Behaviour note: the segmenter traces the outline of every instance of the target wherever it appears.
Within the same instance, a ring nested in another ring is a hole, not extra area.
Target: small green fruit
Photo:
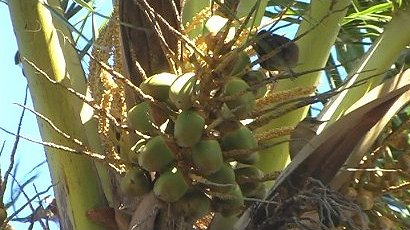
[[[240,187],[242,192],[245,197],[253,197],[259,192],[260,192],[261,188],[259,188],[263,186],[263,183],[258,180],[263,177],[263,172],[257,168],[253,166],[246,166],[235,169],[235,172],[236,180]]]
[[[153,190],[155,195],[160,199],[166,202],[175,202],[179,200],[187,191],[189,186],[185,180],[181,171],[176,168],[172,169],[161,174],[157,180],[155,181]]]
[[[256,191],[252,194],[251,193],[248,197],[254,198],[257,199],[264,199],[266,194],[266,187],[265,183],[262,182],[258,184],[257,187]]]
[[[264,183],[260,182],[256,184],[248,184],[240,185],[240,187],[244,197],[262,200],[264,200],[266,192],[266,187]],[[248,206],[252,205],[255,202],[249,201],[245,201],[245,205]]]
[[[198,143],[202,137],[203,131],[205,124],[205,119],[196,112],[192,110],[187,110],[181,112],[177,117],[174,128],[174,136],[178,145],[182,147],[191,147]]]
[[[360,190],[358,195],[356,198],[356,203],[364,210],[370,210],[373,208],[375,201],[374,195],[373,192],[366,190],[362,189],[364,190]]]
[[[145,101],[141,103],[136,105],[129,110],[127,115],[128,121],[130,125],[132,128],[141,132],[147,132],[152,130],[153,128],[152,123],[152,119],[150,118],[149,109],[149,102]]]
[[[261,182],[248,182],[250,183],[246,183],[239,185],[241,190],[243,194],[243,196],[248,197],[252,197],[256,196],[263,186],[263,183]]]
[[[223,158],[222,151],[217,140],[203,140],[196,144],[192,149],[192,161],[199,171],[205,175],[208,175],[214,173],[220,169],[223,163]]]
[[[253,134],[247,127],[242,125],[238,128],[229,132],[225,133],[221,140],[221,145],[222,149],[226,151],[230,150],[239,149],[248,150],[257,148],[257,141]],[[248,155],[243,155],[235,157],[235,160],[245,164],[252,164],[259,160],[259,155],[256,151]]]
[[[167,118],[165,114],[158,108],[150,102],[145,101],[136,105],[129,110],[127,115],[128,121],[132,128],[141,132],[155,132],[155,126],[153,125],[158,126],[164,123]]]
[[[153,172],[159,172],[167,168],[168,165],[175,159],[174,155],[169,148],[166,143],[162,136],[156,136],[150,140],[146,143],[145,147],[142,148],[140,153],[138,157],[138,162],[140,166],[148,171]]]
[[[120,183],[121,188],[127,195],[132,196],[139,196],[143,195],[147,193],[151,190],[151,181],[147,176],[145,171],[139,168],[133,167],[135,168],[131,168],[121,180],[121,185]]]
[[[222,186],[212,186],[211,190],[219,192],[226,192],[230,191],[235,188],[237,184],[235,180],[235,174],[233,168],[228,163],[224,163],[219,170],[212,174],[205,177],[209,180],[209,181],[218,184]]]
[[[240,127],[234,130],[228,132],[222,137],[221,142],[221,146],[223,150],[244,149],[252,149],[257,147],[257,141],[253,134],[251,130],[250,130],[245,126],[241,125]]]
[[[255,106],[255,98],[254,94],[250,91],[248,91],[250,88],[248,84],[244,80],[237,78],[233,78],[229,81],[228,81],[224,88],[224,95],[227,96],[240,95],[231,100],[225,102],[230,110],[239,118],[246,118],[249,113],[252,112]]]
[[[134,164],[138,164],[138,157],[140,153],[145,146],[145,145],[147,142],[147,140],[143,139],[141,139],[137,141],[137,142],[131,149],[128,153],[128,158],[129,162],[133,163]]]
[[[253,92],[256,98],[260,98],[264,96],[265,95],[267,91],[267,87],[265,83],[264,85],[263,82],[266,78],[266,75],[260,70],[251,70],[242,77],[243,79],[250,87],[254,87],[255,86],[260,85],[257,89],[253,90]]]
[[[221,213],[222,216],[227,217],[238,214],[243,210],[244,206],[244,198],[239,186],[236,186],[233,190],[226,194],[226,196],[230,198],[228,199],[224,199],[216,198],[215,201],[216,206],[216,210]]]
[[[246,69],[250,69],[251,67],[251,61],[249,57],[246,52],[242,51],[238,53],[237,56],[233,62],[231,66],[231,70],[229,76],[234,76],[241,73],[242,72]]]
[[[157,74],[156,74],[150,77],[145,80],[140,84],[140,88],[144,93],[149,95],[161,101],[165,101],[168,97],[169,93],[169,89],[172,83],[176,80],[177,76],[173,74],[165,72]]]
[[[169,91],[169,97],[170,99],[178,109],[184,110],[188,109],[192,107],[192,98],[194,87],[196,83],[197,79],[194,73],[187,73],[178,77],[172,84]]]
[[[193,191],[186,194],[179,200],[175,203],[175,210],[183,216],[187,217],[192,220],[196,220],[203,217],[211,211],[211,202],[209,198],[202,192],[198,191]]]
[[[236,180],[239,184],[246,183],[259,180],[259,179],[263,177],[263,172],[259,169],[253,166],[244,166],[234,170],[235,174]]]
[[[234,157],[234,160],[238,161],[240,163],[249,165],[253,165],[259,161],[260,157],[258,152],[253,152],[248,155],[243,155]]]

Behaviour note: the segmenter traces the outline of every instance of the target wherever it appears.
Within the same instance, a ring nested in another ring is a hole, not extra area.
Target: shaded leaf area
[[[386,115],[362,138],[360,143],[354,149],[343,167],[331,182],[329,186],[339,190],[348,197],[355,200],[366,212],[369,222],[369,228],[392,228],[393,226],[404,229],[409,228],[408,218],[410,214],[409,190],[410,178],[409,172],[408,129],[408,103],[409,93],[407,92],[400,97],[391,107]],[[408,70],[401,75],[403,78],[396,82],[396,86],[408,82]],[[373,94],[372,97],[378,97],[378,94]]]
[[[261,202],[260,206],[264,207],[263,211],[256,209],[257,210],[250,209],[250,212],[256,211],[261,219],[256,217],[251,214],[251,223],[245,228],[242,226],[237,229],[259,229],[263,230],[274,229],[313,229],[317,228],[324,229],[334,229],[339,226],[344,226],[348,228],[357,230],[362,229],[368,229],[366,219],[359,206],[341,194],[330,189],[318,180],[311,178],[307,178],[302,186],[287,185],[287,191],[283,187],[276,190],[275,198]],[[279,197],[292,190],[292,195],[287,196],[287,198],[279,198]],[[259,221],[253,223],[252,221]]]
[[[369,93],[368,98],[364,97],[363,102],[359,102],[355,110],[350,112],[334,123],[319,135],[310,140],[282,173],[276,181],[273,187],[266,197],[267,202],[254,205],[249,211],[250,221],[245,229],[256,229],[283,228],[288,223],[281,220],[286,219],[294,224],[300,224],[299,222],[303,217],[301,204],[291,207],[287,205],[288,199],[300,196],[300,187],[304,191],[306,185],[311,178],[315,178],[325,184],[329,184],[334,178],[336,174],[352,153],[354,148],[358,145],[362,143],[363,137],[368,134],[369,130],[384,118],[388,120],[391,118],[387,114],[395,103],[399,103],[398,108],[400,109],[408,103],[408,93],[410,86],[406,80],[401,85],[391,79]],[[398,89],[383,94],[383,86],[397,85]],[[322,213],[318,213],[321,224],[327,221],[323,219]],[[334,218],[339,219],[347,214],[339,213]],[[283,205],[286,213],[276,207]],[[362,229],[365,227],[359,225],[352,229]],[[403,75],[398,75],[395,79],[400,79]],[[340,178],[336,178],[336,182],[340,182]],[[344,178],[349,182],[352,178]],[[277,221],[269,221],[272,217]],[[365,210],[371,209],[371,207],[366,207]],[[268,204],[272,202],[277,205]],[[279,218],[278,215],[285,215]],[[363,204],[356,200],[361,204],[363,209]],[[336,201],[334,205],[338,206]],[[289,218],[290,215],[295,218]],[[404,76],[408,75],[407,71]],[[352,219],[348,219],[348,223]]]

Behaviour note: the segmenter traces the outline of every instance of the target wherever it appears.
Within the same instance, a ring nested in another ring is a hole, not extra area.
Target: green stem
[[[50,82],[54,81],[66,87],[72,87],[84,92],[85,84],[83,72],[74,51],[70,51],[72,55],[67,55],[67,51],[63,51],[58,34],[67,30],[63,28],[54,28],[53,19],[49,11],[37,0],[15,0],[8,2],[11,17],[18,45],[33,101],[36,111],[51,119],[54,124],[69,135],[82,141],[87,144],[80,116],[82,101],[75,97],[62,87]],[[79,155],[73,155],[61,150],[52,148],[45,148],[46,153],[52,179],[55,186],[55,191],[62,229],[105,229],[87,220],[86,215],[88,209],[107,205],[101,189],[93,162]],[[55,131],[45,122],[38,118],[39,128],[43,141],[56,143],[56,144],[73,148],[80,148],[71,141],[64,138]],[[59,5],[59,1],[55,0],[49,3],[54,6]],[[47,75],[48,79],[38,70],[42,70]]]
[[[259,5],[254,14],[254,20],[255,21],[251,20],[250,21],[247,25],[248,29],[250,27],[252,22],[254,22],[255,27],[259,26],[261,22],[265,12],[268,1],[269,0],[241,0],[238,6],[237,12],[237,16],[238,18],[242,18],[246,17],[255,4],[259,4]]]
[[[184,3],[182,15],[182,23],[185,27],[187,23],[192,23],[194,17],[204,9],[209,6],[210,8],[211,2],[210,0],[185,0]],[[202,23],[202,26],[200,26],[194,30],[190,31],[188,34],[190,38],[193,38],[199,35],[203,31],[204,23]]]
[[[67,26],[67,22],[64,22],[65,18],[61,8],[54,8],[55,13],[61,14],[57,17],[53,17],[53,22],[55,26],[62,33],[58,33],[59,40],[62,51],[66,60],[70,60],[67,64],[68,67],[66,68],[72,87],[75,91],[88,96],[89,90],[87,91],[86,77],[77,52],[73,47],[73,38],[71,33]],[[87,104],[83,102],[81,109],[80,115],[83,126],[84,124],[85,133],[87,138],[88,146],[96,153],[104,154],[100,139],[97,134],[98,132],[97,120],[94,116],[94,110]],[[110,207],[114,207],[111,185],[111,179],[109,175],[107,166],[100,162],[95,162],[96,167],[103,191]]]
[[[349,75],[351,77],[348,86],[350,86],[354,83],[370,77],[375,76],[371,78],[359,86],[354,87],[341,93],[330,102],[324,109],[321,114],[321,120],[329,120],[328,125],[339,119],[350,106],[361,98],[365,94],[373,88],[381,83],[384,77],[384,74],[397,59],[402,50],[410,43],[410,33],[404,32],[403,29],[403,25],[408,25],[410,22],[410,8],[404,8],[396,13],[385,29],[383,33],[374,43],[363,58],[357,64],[355,68],[354,67]]]
[[[296,42],[299,48],[299,64],[293,71],[300,72],[324,67],[330,54],[330,50],[336,39],[338,33],[340,29],[340,25],[346,13],[348,4],[350,4],[350,0],[329,1],[313,0],[310,5],[310,9],[306,14],[300,26],[296,37],[301,36]],[[289,161],[289,147],[287,142],[262,151],[260,151],[260,161],[256,164],[260,169],[266,173],[282,170]],[[271,122],[256,131],[260,132],[283,126],[292,126],[304,118],[308,111],[308,106],[294,111],[278,119],[272,120]],[[284,80],[280,81],[275,89],[279,90],[290,89],[290,88],[317,85],[321,74],[320,72],[315,72],[300,77],[294,80]],[[275,139],[271,141],[277,142],[282,140]]]

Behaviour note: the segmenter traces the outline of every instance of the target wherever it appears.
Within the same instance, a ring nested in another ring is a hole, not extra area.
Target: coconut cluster
[[[228,216],[239,213],[244,206],[244,197],[262,198],[265,192],[265,188],[261,179],[263,175],[261,171],[252,165],[259,160],[257,141],[251,130],[241,123],[254,109],[256,99],[264,95],[266,91],[266,85],[253,89],[250,85],[255,85],[266,78],[262,71],[250,70],[240,77],[233,77],[245,69],[250,69],[250,58],[243,51],[229,68],[229,76],[222,83],[214,84],[221,79],[205,80],[193,72],[183,74],[179,76],[169,73],[159,73],[148,78],[138,87],[146,94],[152,96],[153,100],[147,100],[133,106],[128,112],[128,123],[132,129],[150,136],[150,138],[139,140],[134,146],[128,157],[133,166],[122,179],[122,189],[131,195],[139,196],[153,190],[156,196],[163,201],[172,203],[185,215],[196,219],[212,211]],[[209,94],[206,101],[201,91],[203,81],[216,86],[213,90],[207,90]]]
[[[215,34],[211,33],[197,40],[205,44],[206,57],[198,58],[198,54],[192,53],[185,58],[190,61],[183,68],[182,75],[165,72],[153,75],[144,80],[139,87],[144,94],[149,95],[148,99],[137,104],[128,110],[127,120],[130,128],[149,137],[141,139],[133,146],[128,157],[131,167],[122,180],[122,187],[129,195],[140,196],[152,190],[159,200],[172,204],[178,214],[194,220],[200,218],[212,211],[220,213],[224,216],[230,216],[240,214],[246,206],[245,198],[263,199],[266,191],[263,172],[254,165],[259,159],[258,142],[253,132],[246,126],[244,121],[251,118],[256,106],[256,100],[266,95],[268,78],[264,70],[253,68],[250,56],[247,52],[252,45],[237,46],[231,41],[221,42],[221,36],[226,32],[222,30]]]

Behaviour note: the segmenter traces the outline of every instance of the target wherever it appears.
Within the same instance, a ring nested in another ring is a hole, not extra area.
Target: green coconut
[[[153,190],[155,195],[161,200],[165,202],[175,202],[182,198],[188,190],[189,186],[185,180],[180,170],[176,168],[171,169],[173,170],[168,170],[161,174],[154,184]]]
[[[266,80],[266,75],[260,70],[251,70],[242,77],[243,80],[251,87],[256,98],[260,98],[264,96],[266,94],[267,90],[266,82],[264,85],[263,81]],[[256,86],[260,86],[256,88],[255,89]]]
[[[224,151],[235,150],[251,150],[257,148],[257,141],[251,130],[249,130],[246,126],[240,125],[237,129],[226,132],[220,141],[221,143],[221,147]],[[238,155],[233,158],[241,163],[248,164],[254,164],[259,160],[259,156],[258,152],[252,152],[246,155]]]
[[[224,96],[234,96],[225,102],[228,107],[232,112],[236,116],[241,119],[247,117],[249,113],[253,111],[255,107],[256,99],[254,95],[250,90],[249,86],[244,80],[237,78],[231,78],[226,84],[224,88]]]
[[[210,198],[206,196],[203,192],[195,190],[187,193],[180,199],[176,202],[175,201],[175,206],[174,206],[177,213],[179,213],[183,216],[187,217],[188,219],[195,220],[201,218],[207,214],[211,211],[211,202]]]
[[[215,198],[214,202],[216,211],[220,212],[222,216],[227,217],[235,215],[241,213],[245,206],[244,201],[244,197],[239,187],[240,186],[235,186],[235,188],[227,193],[226,195],[225,193],[224,199],[220,198]]]
[[[239,74],[245,70],[251,68],[251,62],[250,58],[246,52],[244,51],[242,51],[237,54],[237,55],[229,69],[230,69],[230,76],[234,76]]]
[[[141,83],[139,87],[144,93],[149,95],[161,101],[165,101],[168,99],[169,95],[169,91],[170,87],[172,84],[177,78],[177,76],[173,74],[165,72],[157,74],[156,74],[148,78]]]
[[[206,179],[216,184],[210,186],[212,191],[222,192],[226,192],[231,190],[234,189],[237,184],[235,180],[235,174],[233,169],[231,165],[227,163],[223,163],[219,170],[214,173],[207,176],[206,175]]]
[[[178,145],[182,147],[191,147],[198,143],[202,137],[203,131],[205,124],[205,119],[195,111],[191,110],[185,110],[180,113],[177,117],[174,128],[174,137]]]
[[[141,150],[138,156],[138,164],[144,169],[151,172],[159,172],[165,170],[175,159],[174,155],[168,146],[165,140],[162,136],[156,136],[149,140]]]
[[[234,169],[236,180],[240,185],[243,181],[245,183],[250,181],[254,181],[258,180],[263,177],[263,172],[259,169],[257,167],[251,166],[244,166]]]
[[[179,109],[184,110],[188,109],[192,107],[192,98],[194,87],[196,83],[197,79],[194,73],[187,73],[180,76],[174,81],[169,90],[169,98],[172,103]]]
[[[135,167],[133,167],[126,172],[125,176],[121,179],[120,186],[121,188],[127,195],[132,196],[139,196],[143,195],[147,193],[151,190],[152,186],[151,185],[151,181],[148,177],[145,171],[139,168]]]
[[[204,175],[208,175],[214,173],[220,169],[223,163],[223,158],[222,151],[217,140],[203,140],[196,144],[192,149],[192,160],[197,169]]]
[[[155,126],[159,126],[167,120],[167,116],[157,107],[149,101],[144,101],[134,106],[128,111],[127,116],[128,122],[132,128],[139,131],[144,133],[147,132],[152,132],[156,131]]]

